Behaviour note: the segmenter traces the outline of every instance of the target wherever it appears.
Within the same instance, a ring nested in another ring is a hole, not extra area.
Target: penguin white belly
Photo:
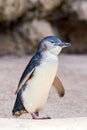
[[[57,57],[53,57],[55,58],[52,61],[50,58],[48,62],[48,60],[43,62],[38,66],[35,69],[34,75],[33,76],[27,83],[27,85],[25,89],[22,94],[23,104],[26,109],[29,113],[36,112],[38,112],[41,108],[42,110],[42,108],[46,101],[51,87],[55,76],[57,71],[58,64],[58,60]]]

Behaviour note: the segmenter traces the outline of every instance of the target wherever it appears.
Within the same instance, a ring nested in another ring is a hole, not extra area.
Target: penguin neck
[[[41,54],[43,58],[50,57],[50,56],[58,58],[58,55],[56,55],[47,50],[47,51],[42,52]]]
[[[46,51],[40,55],[42,55],[43,62],[47,62],[51,64],[53,63],[58,65],[58,56],[53,54],[48,51]]]

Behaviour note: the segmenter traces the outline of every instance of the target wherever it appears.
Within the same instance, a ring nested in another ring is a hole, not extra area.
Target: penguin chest
[[[27,111],[31,113],[37,111],[38,111],[42,108],[45,103],[49,93],[51,87],[55,76],[57,71],[57,69],[58,63],[56,58],[55,60],[51,62],[52,61],[48,62],[48,60],[46,63],[46,61],[42,63],[38,66],[36,67],[33,77],[28,81],[26,85],[26,89],[24,90],[22,94],[23,102],[24,105]]]

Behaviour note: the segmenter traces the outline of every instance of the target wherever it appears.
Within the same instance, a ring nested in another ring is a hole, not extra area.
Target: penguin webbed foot
[[[18,117],[24,113],[28,113],[24,110],[19,110],[21,111],[17,111],[14,113],[13,114],[14,117]]]
[[[31,113],[33,119],[39,120],[37,119],[41,120],[39,119],[51,119],[51,117],[41,117],[37,116],[40,114],[37,115],[37,113]]]

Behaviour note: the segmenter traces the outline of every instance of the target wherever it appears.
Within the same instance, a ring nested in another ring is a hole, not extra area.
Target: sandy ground
[[[49,95],[48,99],[43,109],[40,113],[41,116],[50,116],[53,118],[57,118],[80,117],[87,116],[87,56],[81,55],[82,56],[68,55],[60,55],[59,58],[59,69],[58,74],[60,78],[61,79],[65,89],[65,96],[62,98],[59,97],[56,92],[55,89],[52,88]],[[15,95],[15,91],[17,87],[20,77],[25,67],[29,61],[30,59],[31,58],[27,56],[23,57],[7,56],[0,58],[0,117],[12,117],[12,113],[11,113],[16,96]],[[30,114],[25,114],[20,117],[21,118],[31,118]]]

